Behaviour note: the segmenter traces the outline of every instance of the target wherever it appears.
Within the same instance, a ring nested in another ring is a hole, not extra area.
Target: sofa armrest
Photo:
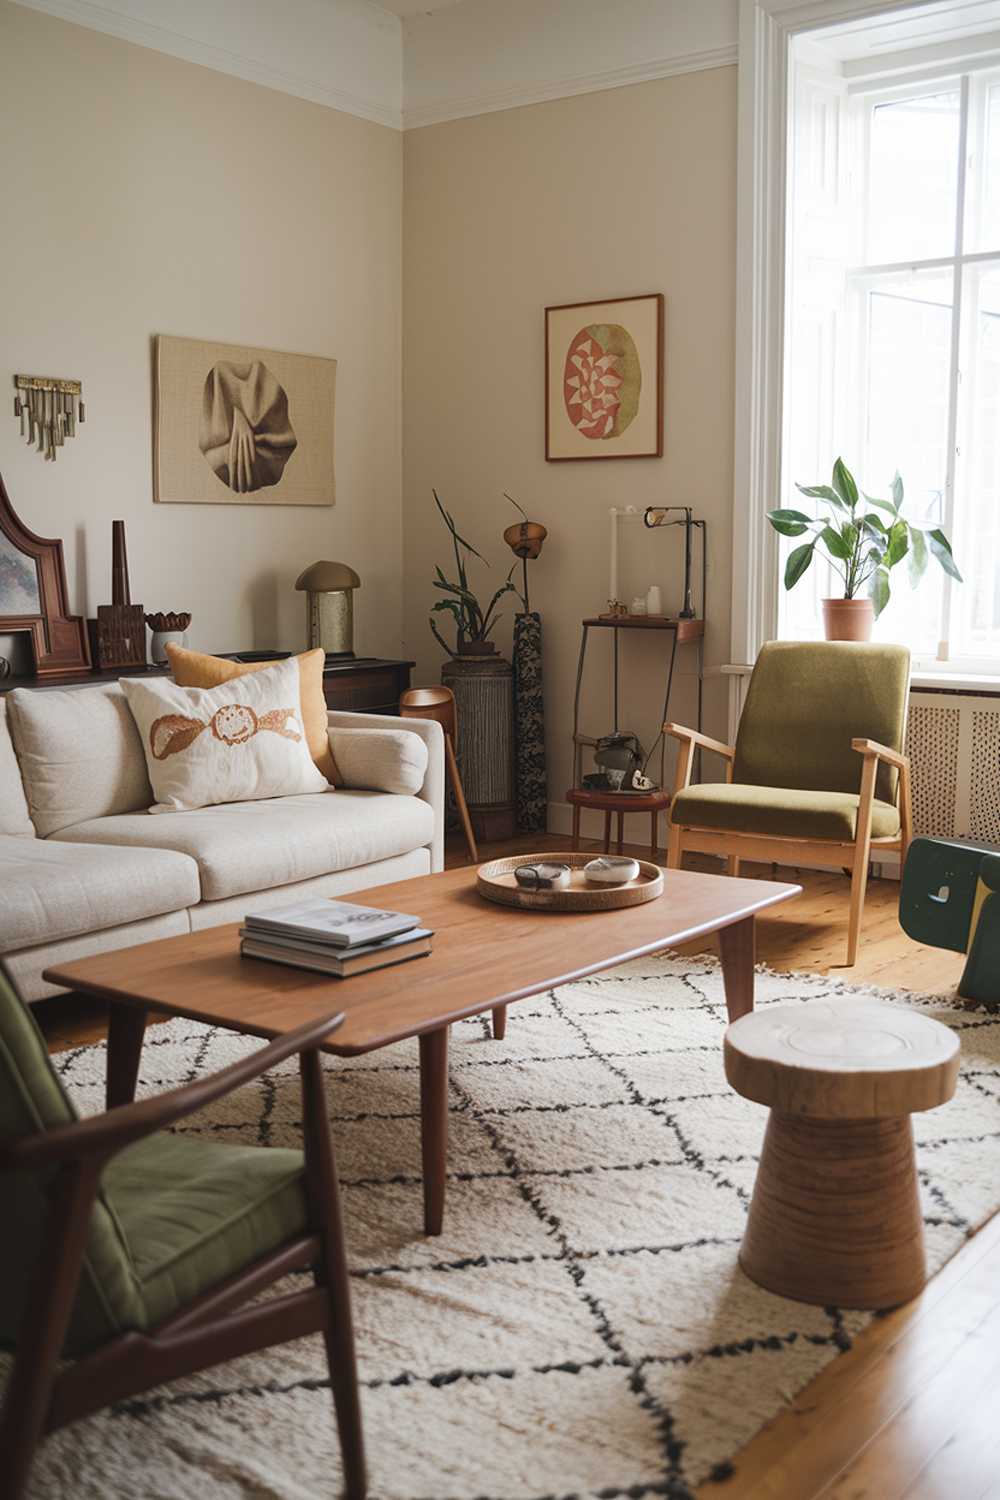
[[[338,729],[374,733],[389,731],[397,733],[403,730],[413,733],[423,740],[428,749],[428,763],[422,786],[416,795],[430,805],[434,815],[434,833],[429,847],[432,873],[444,869],[444,834],[445,788],[444,740],[441,725],[434,720],[410,719],[402,720],[398,717],[331,710],[328,714],[328,727],[331,732],[331,744],[336,758],[336,733]]]

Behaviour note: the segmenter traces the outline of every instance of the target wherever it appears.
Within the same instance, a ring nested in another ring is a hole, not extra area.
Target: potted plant
[[[766,513],[771,526],[783,536],[796,537],[812,532],[812,538],[789,553],[784,574],[784,587],[791,590],[807,571],[820,544],[844,582],[843,597],[822,600],[826,640],[869,640],[873,623],[890,600],[890,571],[906,557],[910,587],[917,587],[931,555],[954,580],[962,581],[950,544],[941,527],[911,524],[901,516],[904,494],[903,482],[897,471],[890,488],[892,499],[881,499],[859,493],[856,481],[840,457],[833,466],[831,485],[795,486],[803,495],[823,501],[829,512],[816,518],[794,509],[777,509]]]
[[[512,580],[513,566],[504,584],[497,589],[484,610],[470,587],[466,567],[466,557],[472,555],[488,566],[474,546],[461,537],[449,512],[443,506],[436,491],[432,491],[438,509],[450,533],[454,551],[457,582],[449,580],[440,567],[436,565],[433,587],[452,597],[440,599],[432,607],[429,625],[435,638],[452,658],[494,655],[496,647],[490,636],[502,616],[496,613],[497,604],[508,593],[517,592]],[[454,650],[443,637],[437,627],[434,616],[441,613],[451,614],[457,631]]]

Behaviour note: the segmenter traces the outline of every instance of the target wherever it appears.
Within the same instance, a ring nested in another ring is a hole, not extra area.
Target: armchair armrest
[[[872,756],[885,761],[901,771],[908,771],[910,766],[909,757],[868,738],[854,738],[851,742],[852,749],[867,757]]]
[[[682,741],[688,741],[694,746],[698,746],[716,753],[730,761],[735,758],[735,747],[727,745],[693,729],[670,722],[663,724],[663,732]]]
[[[265,1047],[214,1074],[152,1098],[122,1106],[72,1124],[23,1136],[0,1150],[0,1170],[36,1170],[88,1159],[107,1159],[135,1141],[164,1128],[197,1111],[257,1077],[290,1056],[314,1049],[345,1021],[343,1012],[331,1012],[273,1040]]]

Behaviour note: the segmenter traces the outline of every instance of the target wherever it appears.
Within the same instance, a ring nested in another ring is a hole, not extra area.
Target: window
[[[908,520],[945,528],[965,583],[955,584],[932,562],[916,592],[909,587],[905,560],[892,573],[892,599],[876,626],[876,638],[906,641],[919,665],[948,662],[959,671],[1000,671],[1000,69],[922,80],[872,92],[851,93],[843,78],[811,65],[795,68],[790,99],[788,236],[782,504],[804,508],[794,482],[824,482],[839,452],[868,493],[884,497],[897,468],[904,479]],[[820,635],[819,599],[838,592],[836,574],[822,562],[791,592],[780,591],[779,633],[800,639]]]

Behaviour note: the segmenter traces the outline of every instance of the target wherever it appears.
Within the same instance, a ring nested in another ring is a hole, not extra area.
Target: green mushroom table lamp
[[[310,648],[321,647],[329,657],[353,657],[353,591],[361,586],[360,576],[350,567],[340,562],[324,560],[310,565],[297,578],[294,588],[306,592],[308,644]]]

